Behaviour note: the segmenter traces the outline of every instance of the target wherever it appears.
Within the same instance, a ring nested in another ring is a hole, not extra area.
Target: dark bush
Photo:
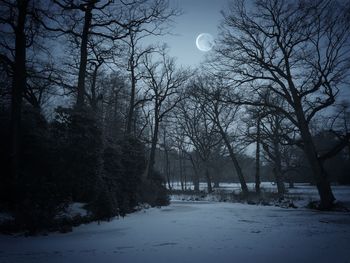
[[[118,189],[119,187],[118,199],[122,213],[131,212],[135,206],[137,206],[140,201],[140,195],[142,179],[146,166],[146,161],[144,145],[137,139],[132,137],[128,137],[123,140],[119,142],[121,149],[121,155],[122,175],[118,179]]]
[[[93,113],[87,109],[58,108],[56,111],[56,116],[51,128],[52,137],[55,138],[54,147],[56,153],[54,167],[55,173],[65,181],[67,190],[71,196],[73,201],[84,202],[92,201],[95,189],[95,185],[99,179],[99,173],[98,169],[100,164],[101,136],[101,132]]]
[[[142,197],[141,201],[144,203],[147,203],[152,206],[164,206],[169,204],[169,198],[163,177],[161,175],[158,171],[153,171],[151,174],[151,178],[145,178],[142,183]]]
[[[96,220],[108,220],[115,216],[119,214],[117,201],[114,194],[109,190],[107,186],[104,182],[100,182],[96,190],[95,199],[89,204],[88,208],[93,214],[93,218]]]
[[[15,221],[8,223],[9,231],[27,231],[32,234],[44,230],[57,230],[65,232],[70,230],[72,225],[82,222],[93,220],[108,220],[117,215],[123,215],[134,211],[136,206],[143,202],[155,206],[167,205],[169,201],[162,177],[159,173],[154,171],[150,178],[145,178],[146,163],[145,146],[141,141],[134,137],[127,137],[119,140],[103,141],[100,127],[94,113],[87,109],[61,108],[56,109],[56,118],[49,124],[37,109],[26,107],[22,116],[21,133],[20,166],[18,178],[14,181],[8,172],[1,177],[0,196],[0,205],[5,208],[15,216]],[[57,217],[71,201],[88,203],[88,208],[93,214],[78,220]],[[0,127],[0,139],[3,146],[0,150],[0,156],[5,169],[9,164],[9,121],[4,122],[6,127]]]
[[[62,190],[61,178],[56,177],[52,169],[53,155],[51,147],[52,142],[48,130],[47,124],[44,118],[37,110],[30,108],[26,108],[22,115],[21,140],[21,153],[20,172],[17,178],[14,191],[16,196],[14,213],[16,222],[19,227],[34,232],[48,227],[53,221],[55,216],[58,212],[63,210],[68,200]]]

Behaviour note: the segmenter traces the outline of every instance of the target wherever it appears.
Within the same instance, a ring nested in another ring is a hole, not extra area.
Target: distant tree
[[[218,145],[223,140],[218,132],[215,125],[205,113],[204,105],[198,102],[195,97],[195,93],[191,93],[189,89],[189,96],[179,104],[177,116],[178,121],[186,135],[195,149],[195,151],[189,156],[196,174],[199,172],[199,168],[194,158],[198,155],[204,168],[208,192],[212,192],[212,179],[210,175],[209,162],[213,152],[214,147]],[[199,180],[195,182],[195,191],[199,191]],[[192,86],[192,90],[197,87]]]
[[[110,45],[110,43],[103,43],[103,40],[91,37],[88,42],[88,54],[86,74],[86,81],[87,87],[85,90],[85,96],[87,99],[88,104],[93,110],[96,114],[102,109],[97,106],[102,102],[104,93],[107,92],[102,84],[103,81],[99,81],[99,78],[103,78],[106,74],[103,67],[108,67],[105,65],[113,61],[114,57],[118,55],[118,50],[116,51],[115,45]]]
[[[186,185],[187,181],[186,172],[186,163],[188,158],[189,144],[185,133],[182,128],[178,125],[174,124],[172,128],[172,130],[169,135],[170,136],[171,144],[173,149],[176,153],[177,165],[181,188],[182,190],[186,190],[187,186]],[[172,115],[176,115],[176,111],[172,113],[174,114]],[[175,119],[175,116],[173,116],[173,119]]]
[[[283,164],[287,164],[283,158],[283,154],[290,143],[295,144],[297,143],[291,139],[296,133],[295,129],[283,115],[273,109],[264,107],[248,107],[251,113],[248,118],[251,117],[253,122],[258,122],[256,129],[256,132],[251,133],[248,129],[247,137],[259,138],[259,145],[262,145],[264,156],[266,160],[272,163],[274,177],[277,187],[278,193],[283,196],[285,189],[283,179],[284,170],[291,167],[283,167]],[[283,101],[280,97],[269,94],[267,89],[265,96],[270,96],[270,102],[277,106],[283,107]]]
[[[261,123],[262,115],[261,111],[264,109],[261,107],[246,107],[246,112],[247,116],[243,119],[247,123],[246,132],[244,133],[246,142],[248,144],[254,144],[254,142],[256,146],[255,155],[255,189],[256,193],[260,193],[261,175]]]
[[[125,115],[127,114],[126,110],[128,103],[128,93],[129,87],[125,76],[123,76],[121,72],[113,72],[110,74],[105,74],[99,78],[97,85],[99,85],[99,99],[101,99],[100,104],[102,117],[101,118],[104,135],[106,141],[115,141],[121,139],[124,135],[124,129],[126,122]]]
[[[194,190],[195,192],[199,192],[200,188],[200,178],[201,160],[200,155],[199,155],[197,150],[195,149],[187,154],[190,161],[191,165],[193,169],[193,177],[192,181],[194,186]]]
[[[262,143],[264,151],[268,157],[266,159],[270,160],[273,164],[273,172],[275,179],[277,187],[278,193],[283,196],[285,189],[283,180],[282,175],[283,175],[282,168],[282,151],[281,146],[282,140],[281,136],[284,132],[283,131],[283,118],[276,114],[266,115],[262,123],[262,128],[263,138]]]
[[[223,142],[219,144],[213,149],[211,158],[210,163],[210,167],[212,171],[213,176],[214,188],[218,188],[220,187],[220,183],[223,178],[224,169],[225,163],[224,152],[225,154],[225,147]]]
[[[143,80],[147,88],[146,94],[151,102],[151,106],[153,113],[153,132],[151,142],[150,156],[147,171],[147,176],[150,177],[154,167],[155,155],[159,132],[159,125],[163,120],[176,106],[182,99],[182,91],[189,77],[189,72],[184,70],[176,69],[175,61],[167,55],[166,49],[162,48],[159,52],[151,54],[146,54],[143,60],[144,71],[143,76]],[[154,55],[158,54],[158,60],[155,60]]]
[[[240,107],[236,105],[237,106],[230,105],[224,102],[223,99],[225,95],[226,87],[222,81],[222,78],[218,78],[215,80],[210,81],[209,77],[205,77],[200,80],[196,84],[194,92],[194,96],[200,104],[203,109],[205,115],[213,122],[215,129],[217,129],[218,134],[220,134],[234,166],[240,182],[242,191],[244,194],[248,194],[248,189],[242,170],[235,152],[233,148],[231,139],[229,134],[236,128],[232,126],[236,120],[237,122],[237,116],[240,111]]]
[[[172,190],[172,187],[170,175],[171,174],[170,167],[170,159],[171,145],[169,141],[169,134],[167,130],[167,126],[163,125],[161,125],[161,132],[160,134],[162,139],[160,145],[164,153],[164,167],[163,172],[165,176],[167,184],[168,189]]]

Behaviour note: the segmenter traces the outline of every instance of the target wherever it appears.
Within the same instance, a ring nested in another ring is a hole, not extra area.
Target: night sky
[[[228,0],[177,0],[173,1],[170,1],[172,6],[178,6],[184,13],[180,16],[175,18],[171,31],[173,35],[163,36],[158,42],[166,42],[170,48],[170,55],[176,57],[179,65],[195,67],[199,65],[207,53],[197,49],[195,42],[197,36],[201,33],[210,33],[215,38],[217,35],[217,28],[222,18],[221,12],[227,4]]]

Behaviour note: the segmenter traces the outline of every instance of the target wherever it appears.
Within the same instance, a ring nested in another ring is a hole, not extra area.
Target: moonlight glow
[[[211,34],[206,33],[202,33],[198,35],[196,39],[196,45],[199,50],[202,51],[206,52],[211,50],[214,45],[214,39]]]

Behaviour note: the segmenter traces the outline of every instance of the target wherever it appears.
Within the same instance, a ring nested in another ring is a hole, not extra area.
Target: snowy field
[[[47,236],[28,237],[0,235],[0,263],[40,262],[82,262],[86,263],[95,262],[124,262],[128,263],[147,262],[198,262],[202,263],[211,262],[330,262],[350,262],[350,213],[340,212],[324,212],[308,210],[304,208],[290,209],[271,206],[261,206],[233,203],[173,201],[170,206],[144,210],[109,222],[93,223],[74,228],[73,232],[66,234],[51,233]],[[344,202],[350,201],[350,187],[335,187],[335,194],[342,197]],[[302,194],[312,197],[314,193],[306,186],[299,186],[292,191],[298,191]]]

